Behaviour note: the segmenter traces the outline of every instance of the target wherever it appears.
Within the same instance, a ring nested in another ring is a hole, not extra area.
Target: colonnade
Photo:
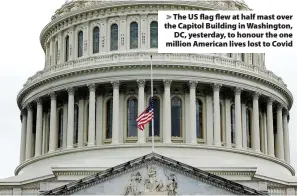
[[[288,111],[281,103],[276,103],[273,99],[262,95],[258,92],[252,92],[251,139],[251,148],[249,148],[247,143],[248,131],[246,127],[251,123],[247,119],[246,112],[247,104],[242,101],[242,91],[248,91],[237,87],[226,87],[233,90],[233,98],[226,98],[222,100],[221,91],[223,85],[219,84],[211,84],[211,93],[205,93],[205,108],[203,120],[206,129],[203,138],[203,145],[231,148],[251,150],[257,153],[263,153],[273,157],[276,157],[289,163],[290,159],[288,121]],[[57,103],[58,99],[57,92],[53,92],[46,96],[40,97],[33,102],[26,105],[22,111],[22,122],[21,145],[20,161],[22,162],[36,156],[57,151],[58,147],[58,132],[59,122],[57,110]],[[104,141],[106,138],[105,127],[101,125],[106,121],[106,109],[103,101],[104,95],[98,92],[99,87],[95,84],[90,84],[88,87],[88,97],[89,107],[87,117],[87,140],[85,146],[90,147],[98,145],[107,145]],[[197,144],[197,90],[200,84],[196,81],[187,81],[188,87],[188,91],[185,95],[189,105],[186,109],[185,113],[184,122],[188,119],[186,127],[182,136],[182,143]],[[76,147],[74,142],[75,126],[75,100],[77,96],[78,88],[72,87],[66,89],[68,97],[64,105],[63,116],[63,145],[60,149],[72,149]],[[162,93],[162,126],[160,129],[160,136],[165,144],[172,143],[172,124],[171,120],[172,110],[172,80],[163,80],[164,91]],[[123,112],[120,105],[121,103],[120,81],[112,81],[112,131],[111,144],[120,144],[125,143],[122,138],[122,129],[120,121],[123,117]],[[138,114],[142,112],[146,106],[145,80],[137,80],[138,86]],[[44,101],[50,97],[49,116],[50,114],[49,127],[48,149],[44,148],[46,123],[45,122]],[[84,147],[83,141],[84,133],[82,132],[84,125],[82,121],[84,114],[82,110],[79,110],[77,127],[78,131],[78,136],[77,147]],[[266,110],[261,121],[259,121],[259,98],[266,100]],[[143,144],[149,141],[146,132],[137,131],[137,144]],[[235,119],[231,115],[231,101],[234,100],[234,109]],[[275,120],[273,112],[276,104],[276,118]],[[81,98],[78,103],[78,107],[82,107]],[[224,128],[225,132],[222,132],[222,121],[224,121]],[[223,100],[224,106],[224,112],[222,110],[221,103]],[[232,143],[232,134],[235,134],[234,141]],[[222,118],[222,113],[224,113],[225,118]],[[224,136],[224,142],[221,141]]]

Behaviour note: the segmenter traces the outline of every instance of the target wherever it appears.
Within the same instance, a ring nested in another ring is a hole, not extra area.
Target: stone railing
[[[71,71],[77,68],[86,68],[97,67],[95,68],[105,67],[127,65],[149,65],[150,57],[151,53],[153,56],[153,61],[155,65],[167,65],[188,66],[207,67],[219,69],[240,71],[246,73],[250,73],[259,77],[263,79],[271,82],[285,89],[286,89],[287,85],[283,82],[282,78],[279,77],[272,72],[253,65],[247,64],[243,62],[228,58],[211,54],[165,54],[145,52],[124,52],[122,53],[109,53],[97,55],[91,57],[87,57],[52,66],[48,66],[43,70],[38,72],[27,80],[28,81],[24,84],[24,88],[33,84],[39,80],[52,75],[56,75],[60,72],[66,73],[64,72]]]

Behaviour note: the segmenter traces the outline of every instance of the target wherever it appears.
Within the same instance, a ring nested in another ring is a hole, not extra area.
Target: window
[[[110,40],[110,49],[111,51],[118,50],[118,26],[117,24],[113,24],[111,25]]]
[[[99,27],[95,27],[93,30],[93,54],[98,53],[99,53],[99,40],[100,36],[99,31]]]
[[[250,149],[252,147],[251,144],[251,132],[252,126],[251,111],[248,109],[246,109],[246,128],[247,134],[246,132],[247,136],[247,145]]]
[[[180,98],[176,96],[172,98],[171,103],[171,131],[172,137],[182,137],[182,102]]]
[[[203,138],[203,111],[202,113],[203,106],[202,101],[200,99],[196,99],[196,137],[199,138]]]
[[[130,49],[133,49],[138,48],[138,23],[136,22],[132,22],[130,25]]]
[[[158,23],[157,21],[153,21],[152,23],[151,21],[150,28],[150,48],[157,48],[158,46]]]
[[[160,99],[157,97],[153,97],[153,101],[154,115],[154,136],[160,136]],[[149,124],[149,136],[152,136],[152,120]]]
[[[74,107],[74,131],[73,140],[74,144],[78,143],[78,120],[79,112],[79,108],[77,104],[75,104]]]
[[[66,36],[65,41],[65,61],[66,63],[69,59],[69,36]]]
[[[56,40],[55,49],[55,63],[57,66],[58,62],[58,43]]]
[[[227,53],[227,57],[232,58],[232,53]]]
[[[128,99],[127,104],[127,137],[137,137],[137,121],[136,121],[138,114],[138,102],[136,98],[134,97],[132,97]]]
[[[83,33],[81,30],[78,34],[78,58],[83,56]]]
[[[61,148],[63,144],[63,109],[60,109],[58,115],[58,148]]]
[[[235,141],[235,106],[233,103],[231,106],[231,111],[230,109],[231,115],[230,113],[231,117],[231,143],[233,143],[234,145]]]
[[[112,122],[113,106],[113,100],[111,99],[109,99],[106,104],[106,139],[111,139],[112,137]]]

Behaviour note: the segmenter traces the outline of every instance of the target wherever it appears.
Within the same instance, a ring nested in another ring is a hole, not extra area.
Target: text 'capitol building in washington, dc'
[[[41,32],[40,41],[45,54],[45,67],[26,81],[17,98],[17,102],[21,112],[21,134],[20,163],[15,171],[15,176],[0,181],[0,195],[82,195],[86,194],[101,195],[229,195],[245,194],[264,195],[295,195],[297,191],[297,180],[294,169],[290,164],[289,133],[288,126],[290,109],[293,103],[293,98],[282,79],[266,68],[264,54],[245,53],[235,54],[166,54],[158,53],[158,10],[251,10],[243,1],[188,1],[176,0],[158,1],[154,0],[112,1],[74,1],[67,2],[59,9]],[[151,124],[147,125],[145,131],[138,131],[136,117],[148,106],[151,89],[150,80],[150,64],[152,54],[154,81],[154,128],[155,153],[152,153]]]

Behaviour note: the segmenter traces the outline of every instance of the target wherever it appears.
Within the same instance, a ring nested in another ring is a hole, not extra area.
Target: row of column
[[[272,105],[274,101],[270,98],[267,104],[267,137],[268,155],[277,157],[288,162],[290,161],[289,148],[289,141],[287,113],[283,113],[283,107],[279,105],[277,111],[277,137],[274,139]],[[206,145],[222,146],[221,140],[220,91],[222,85],[218,84],[213,84],[213,95],[206,94]],[[101,145],[102,143],[102,119],[99,118],[96,124],[96,116],[102,116],[102,106],[96,103],[102,102],[102,96],[96,97],[96,84],[89,84],[89,90],[88,141],[87,146]],[[32,105],[29,104],[26,108],[28,114],[22,113],[21,156],[21,162],[32,157],[33,123],[33,112]],[[247,134],[243,132],[245,125],[245,111],[241,99],[242,88],[234,88],[235,112],[235,148],[246,148],[245,138]],[[186,143],[197,144],[196,127],[196,93],[197,81],[189,81],[190,92],[189,127],[186,136]],[[171,94],[170,89],[172,80],[164,80],[164,99],[163,138],[163,143],[171,143]],[[120,81],[111,82],[113,89],[112,144],[120,144],[120,129],[119,124],[120,112],[119,108],[120,98],[119,94]],[[49,154],[57,150],[57,98],[56,93],[50,93],[51,101],[50,108],[50,123]],[[260,147],[259,98],[260,94],[256,92],[253,95],[253,110],[252,117],[253,121],[252,134],[252,149],[257,152],[261,152]],[[66,148],[70,149],[74,148],[73,140],[74,128],[74,106],[75,88],[68,88],[67,137]],[[36,100],[37,107],[36,120],[35,156],[41,155],[42,143],[42,130],[43,108],[42,101],[40,98]],[[225,99],[226,109],[226,126],[226,147],[231,147],[231,131],[230,108],[230,99]],[[141,113],[145,108],[145,91],[144,93],[145,80],[138,80],[138,113]],[[138,143],[146,143],[145,133],[138,131]]]

